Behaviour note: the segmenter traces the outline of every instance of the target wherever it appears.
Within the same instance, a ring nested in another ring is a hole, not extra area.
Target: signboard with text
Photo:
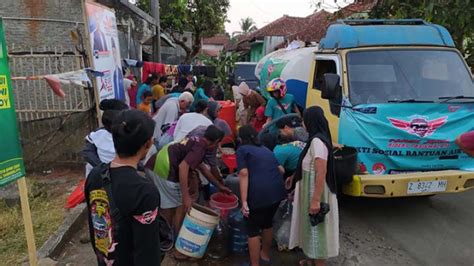
[[[24,162],[23,162],[21,146],[19,142],[19,138],[16,113],[15,112],[13,94],[11,83],[10,73],[8,63],[6,44],[3,27],[3,22],[0,17],[0,116],[1,134],[0,153],[0,187],[1,187],[20,178],[25,176]]]
[[[104,75],[96,78],[96,86],[98,91],[99,101],[112,98],[125,100],[125,93],[123,87],[123,77],[121,61],[118,34],[115,13],[110,9],[97,3],[89,2],[85,2],[85,11],[87,19],[87,24],[89,35],[90,48],[92,59],[92,63],[95,70],[103,73]]]
[[[474,130],[474,103],[398,103],[394,104],[360,105],[353,110],[349,108],[343,108],[340,119],[339,143],[354,147],[358,150],[358,157],[362,171],[366,170],[369,174],[393,174],[411,172],[458,169],[472,171],[474,167],[474,160],[462,151],[454,142],[455,138],[463,133]]]

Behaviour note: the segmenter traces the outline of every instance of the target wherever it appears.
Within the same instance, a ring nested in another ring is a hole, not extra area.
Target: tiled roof
[[[228,43],[224,48],[227,51],[243,51],[250,50],[250,46],[249,42],[241,42],[242,40],[247,39],[248,35],[239,35],[235,37],[234,36],[234,41]]]
[[[303,29],[304,29],[306,18],[300,17],[294,17],[286,15],[278,19],[255,31],[250,34],[240,42],[251,40],[268,36],[283,36],[287,37]]]
[[[258,30],[251,33],[237,41],[237,47],[233,47],[236,45],[230,45],[227,50],[238,49],[240,46],[248,44],[249,41],[267,36],[282,36],[287,37],[289,41],[298,39],[307,42],[319,42],[321,38],[323,38],[329,25],[339,19],[347,18],[354,14],[366,12],[374,8],[378,1],[378,0],[360,0],[347,6],[332,14],[324,10],[316,12],[306,17],[292,17],[286,15],[274,21]]]
[[[327,28],[331,22],[332,14],[324,10],[314,13],[306,18],[306,23],[304,29],[288,37],[291,40],[298,39],[307,42],[318,42],[325,34]]]
[[[291,40],[298,39],[307,42],[319,42],[325,35],[328,27],[332,23],[339,19],[347,18],[354,14],[369,11],[377,4],[377,0],[372,0],[374,1],[357,2],[349,5],[332,14],[323,10],[315,13],[307,17],[307,23],[305,28],[301,31],[288,37]]]
[[[377,5],[378,1],[379,0],[366,0],[364,1],[356,1],[356,2],[345,7],[338,11],[334,14],[337,20],[338,19],[346,18],[356,13],[361,13],[370,11]]]
[[[212,57],[218,57],[220,53],[220,51],[219,50],[209,49],[201,49],[201,54]]]
[[[212,37],[207,38],[203,38],[202,43],[205,45],[226,45],[229,43],[229,38],[227,35],[223,34],[219,34]]]

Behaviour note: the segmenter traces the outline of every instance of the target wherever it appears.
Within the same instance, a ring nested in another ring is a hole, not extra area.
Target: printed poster
[[[115,99],[125,100],[123,84],[123,77],[117,27],[115,14],[113,10],[96,3],[85,2],[87,20],[89,32],[89,37],[92,54],[92,59],[95,70],[103,73],[103,76],[96,78],[96,89],[98,89],[99,100],[116,98]]]
[[[7,184],[25,176],[25,171],[18,131],[17,120],[14,104],[13,94],[7,56],[6,42],[4,34],[2,19],[0,17],[0,123],[2,130],[0,140],[0,187],[4,186]]]

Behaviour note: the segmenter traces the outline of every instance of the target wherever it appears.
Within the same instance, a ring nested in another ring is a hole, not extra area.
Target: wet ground
[[[340,224],[341,231],[340,235],[341,249],[340,256],[328,261],[328,265],[452,265],[474,265],[474,232],[472,228],[474,219],[474,209],[471,205],[474,201],[474,190],[463,193],[419,198],[387,199],[362,199],[346,198],[340,202]],[[74,239],[57,260],[59,265],[95,265],[94,255],[89,243],[81,244],[79,240],[85,233],[85,226],[84,231],[77,234]],[[200,266],[205,265],[241,265],[248,260],[247,254],[234,254],[225,259],[216,261],[209,259],[205,259],[195,262],[179,262],[167,257],[162,265]],[[275,246],[272,252],[273,265],[298,265],[298,261],[303,258],[301,252],[279,252]]]

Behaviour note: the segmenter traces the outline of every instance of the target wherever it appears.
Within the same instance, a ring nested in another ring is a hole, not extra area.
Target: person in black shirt
[[[160,198],[158,190],[151,181],[139,175],[137,171],[138,162],[146,155],[153,142],[152,137],[154,130],[154,121],[146,114],[137,110],[127,110],[119,113],[114,120],[112,126],[112,133],[116,156],[110,164],[102,164],[94,168],[89,175],[85,187],[85,192],[88,209],[88,217],[91,242],[98,261],[98,265],[161,265],[158,215]]]

